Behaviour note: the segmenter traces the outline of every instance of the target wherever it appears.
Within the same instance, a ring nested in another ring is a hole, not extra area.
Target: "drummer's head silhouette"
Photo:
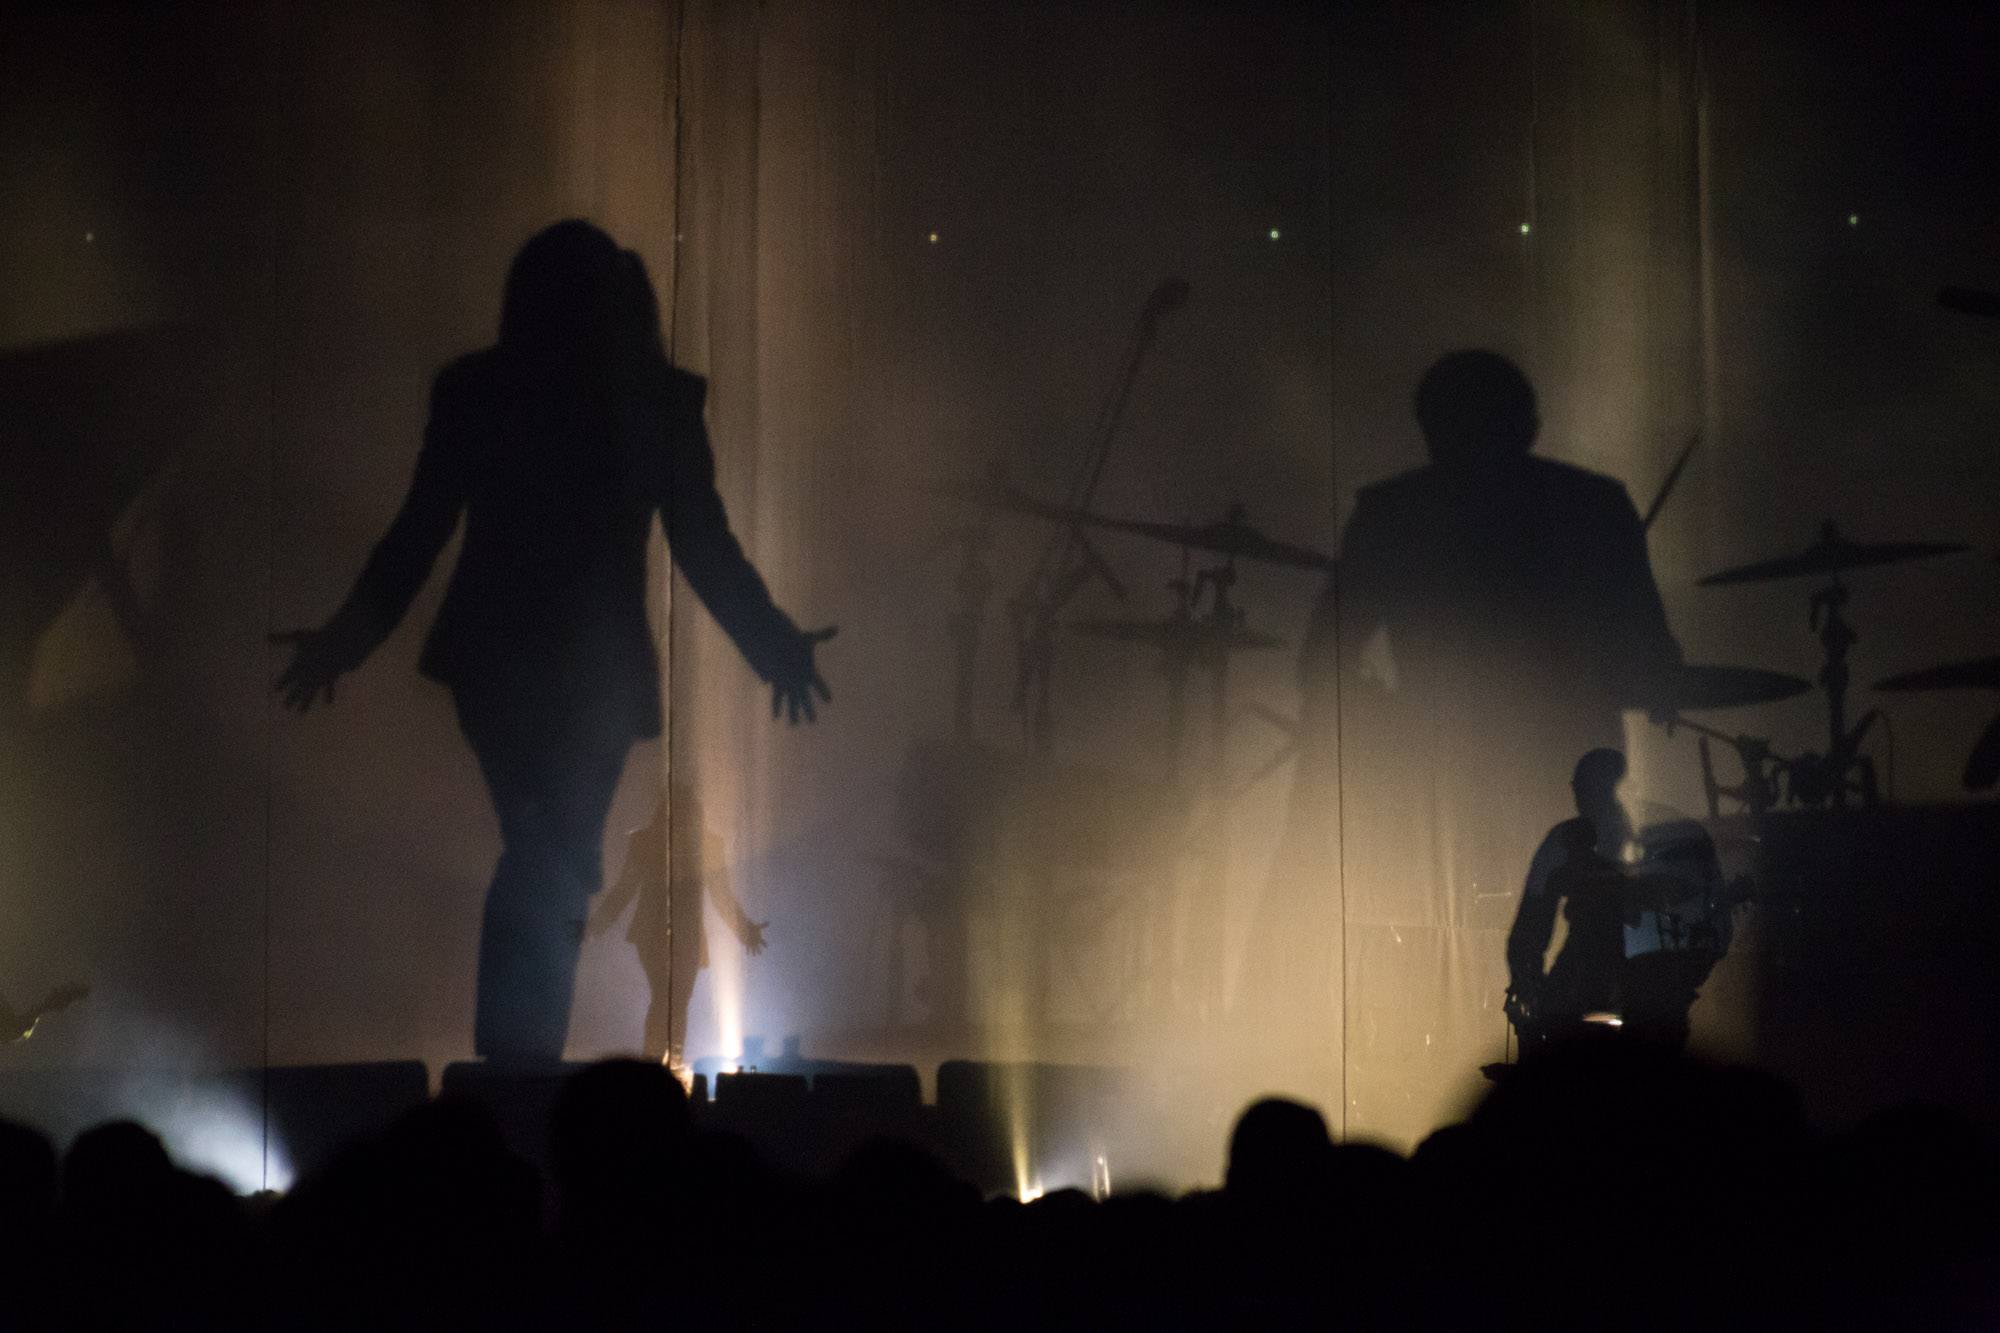
[[[1597,826],[1601,841],[1605,831],[1621,827],[1625,817],[1618,796],[1618,788],[1628,772],[1626,756],[1616,748],[1597,748],[1586,752],[1575,765],[1571,786],[1579,814]]]
[[[1539,427],[1534,390],[1523,372],[1509,359],[1489,350],[1455,350],[1436,361],[1424,374],[1414,394],[1414,408],[1434,463],[1445,466],[1462,466],[1506,461],[1528,453]]]

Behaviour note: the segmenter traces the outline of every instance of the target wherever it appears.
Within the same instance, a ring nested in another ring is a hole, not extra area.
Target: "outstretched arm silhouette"
[[[772,718],[784,715],[789,723],[817,720],[813,696],[830,703],[831,691],[816,669],[813,649],[838,633],[835,625],[804,633],[774,604],[764,583],[733,534],[715,480],[715,464],[702,415],[706,382],[693,375],[670,373],[670,465],[660,506],[673,559],[703,602],[759,677],[772,687]]]
[[[322,628],[293,630],[269,635],[272,644],[295,644],[293,660],[275,683],[287,706],[304,713],[323,695],[330,705],[339,676],[357,667],[399,623],[457,525],[467,497],[464,452],[455,445],[453,426],[465,418],[455,400],[460,377],[449,367],[435,381],[424,440],[408,495],[387,533],[377,545],[344,604]]]
[[[772,714],[792,722],[816,720],[815,701],[830,702],[831,690],[816,668],[814,649],[837,633],[835,626],[804,633],[778,608],[732,532],[715,481],[715,466],[702,419],[703,381],[660,363],[651,401],[666,408],[643,415],[663,429],[638,446],[655,457],[655,494],[673,559],[756,674],[772,688]],[[495,411],[485,393],[467,390],[461,362],[438,376],[423,447],[406,500],[340,609],[323,627],[271,634],[271,642],[294,645],[293,659],[275,682],[288,707],[305,712],[322,698],[331,703],[338,677],[358,666],[400,622],[467,507],[475,461],[467,425]]]

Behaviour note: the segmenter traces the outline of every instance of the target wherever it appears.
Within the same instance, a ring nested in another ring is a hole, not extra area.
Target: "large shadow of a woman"
[[[419,669],[449,688],[497,813],[504,846],[485,901],[478,965],[474,1050],[493,1061],[544,1063],[561,1058],[588,901],[600,885],[602,828],[630,745],[662,732],[658,664],[646,609],[646,548],[655,511],[662,515],[674,561],[791,721],[813,718],[813,695],[831,698],[814,665],[814,647],[833,631],[803,632],[778,608],[729,529],[702,420],[704,381],[670,366],[663,349],[657,303],[642,262],[593,225],[572,219],[539,232],[520,249],[507,278],[498,344],[451,362],[436,377],[425,436],[408,496],[341,607],[322,628],[273,636],[296,649],[277,685],[289,705],[303,712],[387,637],[406,611],[463,514],[467,532]]]

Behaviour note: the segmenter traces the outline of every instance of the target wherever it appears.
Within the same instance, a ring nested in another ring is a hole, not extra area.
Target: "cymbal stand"
[[[1846,724],[1844,704],[1850,677],[1846,656],[1859,637],[1841,613],[1851,592],[1836,574],[1827,585],[1809,597],[1809,627],[1817,632],[1825,657],[1817,679],[1828,697],[1829,749],[1824,756],[1805,753],[1785,766],[1787,796],[1800,804],[1845,807],[1849,796],[1857,796],[1864,807],[1876,804],[1877,789],[1872,759],[1860,753],[1860,744],[1880,713],[1870,709],[1850,731]]]
[[[1061,611],[1078,592],[1095,580],[1102,579],[1116,598],[1124,599],[1125,588],[1088,541],[1072,529],[1070,546],[1060,554],[1060,564],[1039,569],[1026,587],[1007,604],[1017,638],[1017,673],[1011,706],[1028,714],[1027,728],[1035,753],[1047,755],[1052,745],[1052,711],[1051,692],[1057,627]]]
[[[1211,787],[1226,788],[1227,685],[1231,635],[1245,623],[1246,613],[1231,601],[1230,592],[1237,578],[1233,558],[1218,566],[1196,572],[1193,590],[1194,599],[1198,602],[1204,589],[1212,594],[1210,610],[1200,621],[1206,632],[1200,647],[1201,663],[1210,671],[1212,684],[1211,753]]]
[[[965,527],[952,535],[961,546],[961,560],[954,584],[959,601],[947,628],[955,650],[953,718],[955,736],[961,743],[972,740],[974,729],[974,708],[980,640],[985,613],[995,582],[985,557],[991,541],[991,528],[984,523]]]
[[[1228,776],[1228,672],[1232,634],[1243,626],[1247,614],[1230,599],[1237,576],[1232,557],[1219,565],[1196,572],[1193,593],[1198,603],[1204,588],[1211,594],[1209,611],[1199,619],[1206,631],[1196,652],[1210,677],[1211,699],[1209,770],[1205,786],[1211,805],[1201,841],[1201,872],[1189,928],[1195,1011],[1198,1017],[1218,1018],[1223,1010],[1227,875],[1230,856],[1230,798]]]
[[[1177,627],[1186,626],[1190,633],[1168,641],[1162,653],[1160,669],[1167,686],[1165,758],[1169,780],[1178,784],[1185,736],[1185,692],[1187,676],[1198,654],[1192,645],[1193,603],[1198,594],[1198,584],[1189,577],[1189,554],[1183,547],[1181,575],[1166,585],[1176,599],[1172,619]]]
[[[1023,589],[1008,603],[1017,639],[1017,677],[1012,699],[1014,710],[1028,713],[1027,728],[1035,753],[1046,756],[1052,747],[1051,687],[1058,617],[1066,603],[1093,580],[1101,578],[1120,601],[1125,597],[1123,586],[1077,525],[1071,523],[1052,539]],[[1077,510],[1090,509],[1142,360],[1154,340],[1161,317],[1183,304],[1188,294],[1186,282],[1170,278],[1153,292],[1144,307],[1111,398],[1101,416],[1089,464],[1070,504]]]

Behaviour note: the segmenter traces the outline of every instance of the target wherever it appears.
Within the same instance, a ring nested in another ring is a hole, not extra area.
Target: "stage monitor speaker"
[[[281,1148],[295,1176],[305,1175],[328,1165],[345,1146],[380,1133],[398,1117],[424,1104],[429,1096],[429,1071],[421,1061],[271,1067],[268,1071],[246,1070],[222,1076],[221,1083],[246,1095],[261,1097],[268,1110],[271,1142]]]
[[[854,1119],[874,1119],[888,1123],[914,1116],[922,1102],[919,1076],[914,1066],[898,1065],[815,1075],[812,1081],[811,1100],[816,1114]]]
[[[808,1079],[802,1074],[783,1074],[746,1071],[720,1074],[715,1081],[713,1104],[721,1116],[727,1121],[746,1121],[776,1115],[792,1115],[803,1111],[809,1091]]]
[[[441,1082],[441,1096],[463,1098],[483,1106],[493,1115],[510,1150],[543,1170],[548,1166],[551,1113],[564,1081],[588,1064],[577,1062],[535,1067],[509,1067],[474,1061],[453,1063],[445,1068]]]

